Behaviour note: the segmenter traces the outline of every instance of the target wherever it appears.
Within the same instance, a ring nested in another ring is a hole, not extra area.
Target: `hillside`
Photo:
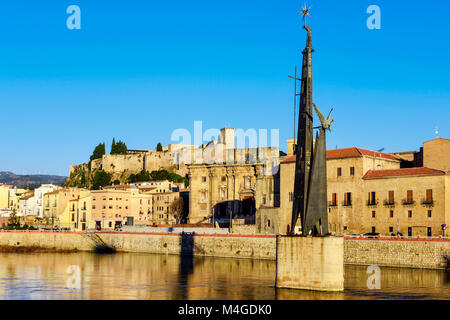
[[[43,184],[50,184],[61,185],[67,178],[67,177],[52,175],[17,175],[11,172],[0,172],[0,183],[15,186],[19,188],[34,188],[38,187]]]

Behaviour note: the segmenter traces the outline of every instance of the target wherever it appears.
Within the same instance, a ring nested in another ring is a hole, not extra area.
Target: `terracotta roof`
[[[142,186],[137,188],[140,190],[149,190],[149,191],[157,189],[157,187],[149,186]]]
[[[347,158],[354,158],[358,157],[367,156],[385,159],[390,160],[398,161],[400,159],[390,154],[374,151],[364,149],[355,147],[351,148],[327,150],[327,160]],[[296,156],[295,155],[288,157],[281,163],[288,163],[296,161]]]
[[[113,186],[104,186],[103,189],[118,189],[131,188],[131,186],[129,185],[115,185]]]
[[[393,177],[416,176],[420,176],[439,175],[443,175],[446,173],[440,170],[423,167],[417,168],[394,169],[388,170],[369,170],[363,177],[363,179],[370,179],[385,178]]]

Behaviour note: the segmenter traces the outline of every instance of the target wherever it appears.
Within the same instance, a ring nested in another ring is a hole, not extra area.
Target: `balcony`
[[[406,206],[410,206],[415,205],[416,202],[412,199],[403,199],[402,201],[402,205]]]
[[[352,202],[350,201],[345,201],[341,204],[345,207],[352,207]]]
[[[338,206],[337,202],[331,201],[329,201],[328,204],[329,207],[337,207]]]
[[[433,207],[434,205],[434,200],[432,199],[422,199],[421,204],[424,206],[429,207]]]
[[[394,207],[396,204],[396,202],[392,200],[384,200],[384,203],[383,201],[384,206],[390,207]]]
[[[368,200],[366,203],[366,205],[370,207],[374,207],[378,206],[378,201],[374,200]]]

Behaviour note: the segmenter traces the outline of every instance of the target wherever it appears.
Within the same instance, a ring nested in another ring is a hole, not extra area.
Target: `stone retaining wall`
[[[345,238],[344,257],[345,264],[364,265],[373,265],[393,267],[404,267],[430,269],[444,269],[449,266],[446,257],[450,257],[450,240],[402,239],[359,239]]]
[[[276,252],[276,236],[241,235],[199,234],[194,235],[186,234],[182,235],[178,234],[167,234],[163,233],[159,234],[154,233],[150,234],[140,233],[115,233],[101,232],[97,234],[106,242],[118,251],[129,252],[138,252],[168,254],[191,254],[199,256],[229,257],[236,258],[266,259],[275,260]]]
[[[169,254],[191,254],[201,256],[208,256],[276,260],[276,237],[268,235],[218,234],[198,234],[154,233],[99,232],[95,234],[109,245],[115,247],[118,251]],[[345,238],[344,245],[344,263],[352,265],[375,265],[382,266],[439,269],[445,269],[448,263],[445,257],[450,257],[450,239],[421,240],[413,239],[377,239]],[[0,246],[11,246],[39,247],[48,249],[67,250],[92,251],[98,242],[92,234],[69,232],[32,232],[13,231],[9,232],[0,232]]]
[[[17,247],[21,246],[26,247],[36,247],[48,249],[52,249],[64,251],[69,250],[89,251],[93,250],[95,246],[95,242],[89,238],[87,234],[83,233],[69,232],[31,232],[10,231],[6,232],[0,232],[0,246]]]

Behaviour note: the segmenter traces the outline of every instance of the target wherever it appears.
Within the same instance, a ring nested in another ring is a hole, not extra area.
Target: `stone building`
[[[92,203],[92,219],[95,223],[95,228],[100,230],[120,228],[124,225],[150,225],[152,220],[153,208],[153,199],[151,194],[141,192],[139,189],[126,186],[122,186],[110,187],[99,190],[91,191]]]
[[[54,191],[44,194],[43,209],[43,223],[48,227],[61,227],[63,220],[63,214],[68,206],[70,201],[82,198],[88,190],[80,188],[60,188]]]
[[[33,190],[26,196],[22,196],[19,200],[19,214],[23,216],[32,216],[36,217],[43,218],[44,206],[44,195],[53,191],[58,187],[51,184],[44,184],[39,187]]]
[[[182,211],[183,209],[182,205],[177,206],[173,204],[180,200],[180,192],[160,192],[152,194],[153,200],[153,206],[152,225],[172,225],[177,223],[177,217],[180,216],[181,217],[183,213]],[[175,209],[178,212],[174,212]]]
[[[8,209],[9,205],[9,191],[11,188],[11,186],[0,184],[0,209],[4,209],[4,210]]]
[[[74,199],[70,199],[63,212],[59,217],[58,222],[59,220],[58,228],[69,228],[73,231],[85,231],[94,227],[93,222],[91,216],[91,195],[89,190],[81,190],[79,195]]]
[[[234,129],[230,128],[223,128],[217,141],[210,142],[201,155],[201,162],[196,158],[194,163],[188,166],[190,182],[189,223],[218,222],[229,221],[230,217],[234,219],[245,219],[247,223],[255,223],[255,212],[262,205],[275,206],[279,205],[279,148],[268,147],[264,148],[235,148]]]
[[[126,185],[106,187],[101,190],[91,191],[91,201],[92,205],[90,209],[92,212],[91,216],[92,224],[88,225],[99,230],[110,230],[123,227],[124,225],[133,226],[152,226],[174,224],[177,222],[176,217],[178,213],[173,211],[176,207],[172,204],[180,199],[180,192],[170,190],[172,183],[168,181],[159,181],[152,185],[147,185],[143,182],[141,186],[131,185]]]
[[[328,223],[331,234],[361,234],[373,232],[389,235],[399,232],[405,235],[437,236],[442,235],[442,224],[450,224],[450,173],[444,170],[447,162],[439,159],[445,159],[450,154],[450,150],[444,148],[447,142],[440,139],[425,143],[419,154],[423,153],[424,162],[439,168],[422,167],[402,168],[405,158],[384,153],[357,148],[327,150]],[[258,231],[262,233],[273,233],[286,234],[291,221],[293,198],[293,178],[295,170],[295,156],[290,156],[281,161],[280,170],[281,191],[280,196],[280,207],[260,208],[257,217]],[[414,155],[408,159],[414,162]]]

